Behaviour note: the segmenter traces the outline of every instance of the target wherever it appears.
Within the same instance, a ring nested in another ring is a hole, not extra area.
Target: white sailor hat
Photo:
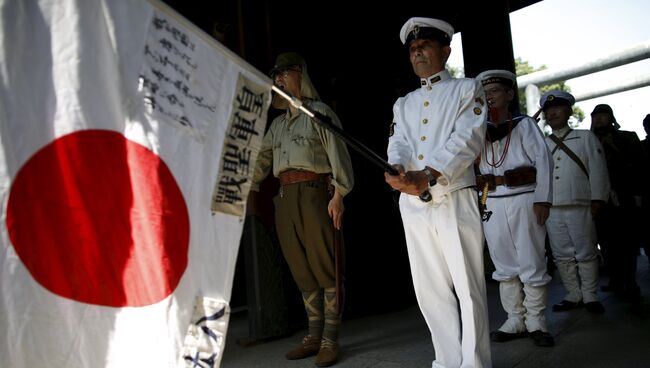
[[[540,105],[542,109],[546,109],[547,107],[563,105],[571,107],[575,102],[574,96],[567,92],[559,90],[552,90],[544,93],[540,99]]]
[[[408,46],[411,41],[415,39],[436,39],[445,45],[449,45],[454,33],[454,29],[452,25],[442,20],[430,18],[418,17],[412,17],[403,25],[400,31],[400,39],[402,43]]]
[[[488,70],[484,71],[475,78],[480,81],[483,86],[493,83],[499,83],[507,86],[511,88],[513,87],[516,81],[516,75],[510,71],[506,70],[494,69],[496,70]]]

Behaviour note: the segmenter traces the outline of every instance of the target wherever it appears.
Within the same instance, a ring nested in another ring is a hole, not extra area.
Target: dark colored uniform
[[[639,288],[636,282],[636,258],[638,254],[639,244],[638,230],[641,225],[641,211],[639,201],[648,186],[647,179],[648,175],[644,149],[636,133],[618,130],[612,127],[603,131],[595,131],[604,149],[611,186],[611,193],[610,198],[603,212],[596,219],[596,227],[598,239],[610,279],[609,284],[609,289],[626,297],[636,300],[639,296]]]
[[[646,256],[650,263],[650,229],[641,227],[639,230],[639,235],[641,240],[641,244],[644,249]],[[641,219],[643,224],[650,224],[650,194],[647,189],[643,196],[642,215]],[[650,137],[646,135],[646,138],[641,141],[643,147],[646,155],[646,183],[650,185]]]

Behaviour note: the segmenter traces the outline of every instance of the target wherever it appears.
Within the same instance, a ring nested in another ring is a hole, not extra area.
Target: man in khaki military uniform
[[[341,227],[344,209],[343,198],[353,188],[353,174],[349,154],[344,143],[327,130],[314,122],[305,114],[282,100],[274,99],[274,106],[286,109],[286,113],[274,119],[264,138],[258,157],[252,183],[252,193],[259,191],[259,185],[273,168],[273,175],[279,178],[281,187],[278,194],[274,198],[276,227],[281,247],[294,279],[302,293],[308,317],[309,332],[300,346],[286,354],[287,359],[301,359],[317,354],[316,365],[321,367],[333,365],[338,360],[338,333],[341,320],[337,305],[334,248],[336,233]],[[306,64],[300,55],[293,53],[285,53],[278,56],[271,74],[276,85],[289,93],[311,109],[331,118],[332,123],[341,126],[337,116],[331,108],[319,101],[319,97],[308,76]],[[330,185],[333,189],[331,195],[327,192]]]

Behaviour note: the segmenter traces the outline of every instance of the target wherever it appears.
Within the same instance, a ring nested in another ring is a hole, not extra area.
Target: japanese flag
[[[244,206],[269,107],[271,81],[158,1],[124,0],[0,0],[0,366],[13,368],[64,367],[218,367],[225,341],[234,268],[243,225]]]

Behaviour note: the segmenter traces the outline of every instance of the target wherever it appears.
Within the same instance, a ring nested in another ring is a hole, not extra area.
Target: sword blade
[[[298,99],[292,96],[275,85],[271,88],[281,96],[286,99],[296,108],[302,111],[306,114],[316,123],[322,126],[343,141],[350,147],[366,158],[371,162],[383,170],[391,175],[399,175],[399,172],[385,160],[376,153],[367,147],[362,143],[337,126],[332,123],[330,118],[308,108]],[[427,202],[431,200],[431,193],[427,190],[419,196],[421,200]]]

